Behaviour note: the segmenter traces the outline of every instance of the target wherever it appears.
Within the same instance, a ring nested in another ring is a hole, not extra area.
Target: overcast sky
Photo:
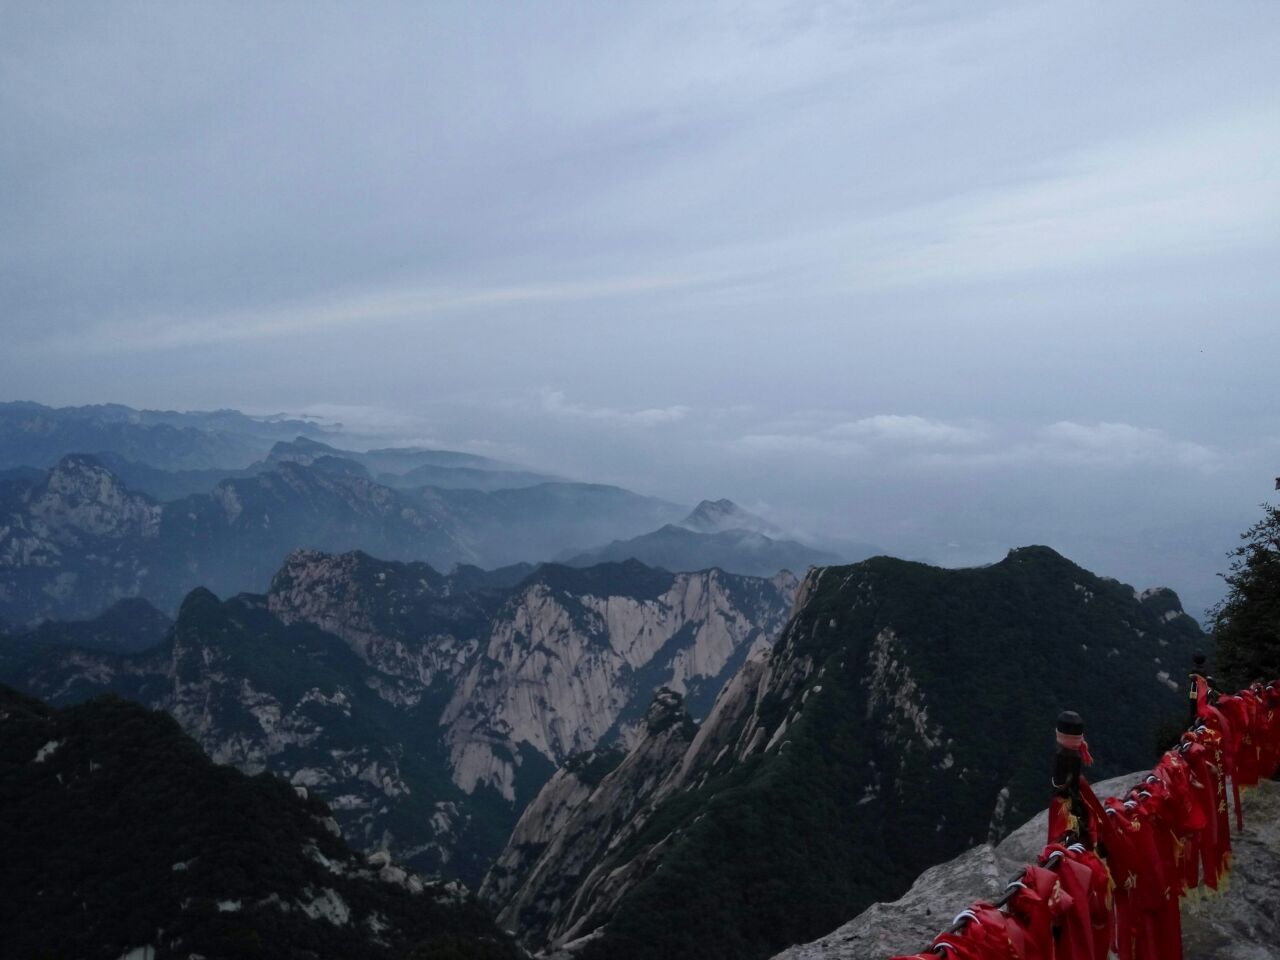
[[[1280,474],[1280,3],[633,3],[0,3],[0,396],[63,404],[112,400],[139,406],[309,412],[408,439],[473,450],[683,501],[727,495],[803,532],[869,540],[895,552],[959,564],[999,559],[1010,545],[1045,541],[1101,573],[1179,588],[1194,607],[1214,600],[1223,556]]]

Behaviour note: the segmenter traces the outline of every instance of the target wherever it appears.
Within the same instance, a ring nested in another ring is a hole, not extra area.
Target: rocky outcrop
[[[148,557],[156,551],[162,513],[161,506],[144,496],[130,492],[92,457],[66,456],[41,479],[0,484],[0,613],[18,623],[33,623],[46,618],[89,616],[122,597],[137,596],[148,575]]]
[[[977,900],[998,898],[1007,879],[1040,854],[1047,835],[1047,815],[1042,813],[1010,834],[999,845],[982,844],[948,862],[924,871],[904,896],[890,903],[877,903],[820,940],[781,951],[774,960],[877,960],[922,949],[951,922],[951,917]],[[1217,895],[1193,895],[1182,902],[1184,955],[1195,960],[1273,960],[1280,937],[1280,916],[1274,908],[1280,901],[1280,782],[1264,782],[1258,789],[1245,795],[1245,830],[1233,837],[1234,858],[1230,886]],[[1139,777],[1130,774],[1098,785],[1097,792],[1103,797],[1126,791]]]
[[[267,596],[268,608],[285,623],[307,622],[343,639],[359,657],[386,677],[378,691],[398,703],[412,703],[437,684],[449,685],[471,664],[493,616],[508,591],[471,583],[464,577],[442,575],[425,563],[387,563],[358,551],[335,555],[309,549],[292,552],[272,581]]]
[[[80,536],[119,539],[128,537],[153,538],[159,534],[161,507],[147,497],[128,491],[118,479],[92,457],[70,456],[62,458],[41,484],[34,487],[25,499],[30,516],[41,523],[48,532],[66,537]]]

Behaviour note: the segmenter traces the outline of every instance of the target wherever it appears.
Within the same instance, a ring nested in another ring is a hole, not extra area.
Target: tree
[[[1264,504],[1264,517],[1241,535],[1241,544],[1228,555],[1232,557],[1229,573],[1223,575],[1228,587],[1228,595],[1212,611],[1212,631],[1217,647],[1218,674],[1225,689],[1235,689],[1257,679],[1270,680],[1280,677],[1280,507]]]

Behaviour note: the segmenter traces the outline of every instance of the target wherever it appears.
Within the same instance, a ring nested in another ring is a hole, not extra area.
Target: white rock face
[[[622,596],[561,596],[543,582],[532,583],[498,617],[482,653],[462,678],[442,717],[457,784],[468,792],[487,783],[512,800],[518,745],[525,745],[557,764],[572,754],[593,749],[615,725],[636,696],[647,698],[651,689],[638,691],[631,680],[642,669],[650,672],[653,687],[660,683],[682,693],[693,679],[721,677],[737,653],[759,639],[775,636],[789,610],[797,581],[784,577],[776,594],[747,611],[730,595],[726,574],[716,571],[675,575],[670,589],[653,600]]]
[[[350,920],[351,912],[349,907],[339,893],[331,888],[325,887],[313,896],[310,901],[301,901],[298,905],[302,912],[312,919],[324,919],[336,926],[345,926]]]

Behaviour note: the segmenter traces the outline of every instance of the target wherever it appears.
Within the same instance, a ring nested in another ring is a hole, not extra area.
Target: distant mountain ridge
[[[593,542],[602,533],[629,534],[683,513],[681,507],[614,487],[560,482],[491,491],[424,488],[397,490],[370,480],[361,465],[325,454],[308,465],[285,460],[255,475],[220,481],[211,492],[164,503],[130,489],[93,456],[66,456],[39,479],[21,472],[0,483],[0,618],[17,623],[90,617],[122,597],[143,596],[170,612],[190,589],[202,585],[226,595],[263,589],[286,555],[300,546],[339,552],[358,548],[389,559],[425,561],[442,570],[459,563],[492,568],[548,557],[568,547]]]
[[[263,466],[289,461],[309,465],[327,457],[355,462],[368,470],[370,478],[390,486],[404,488],[431,486],[452,489],[471,489],[489,491],[564,481],[562,477],[528,471],[516,465],[462,452],[419,448],[382,448],[363,452],[340,449],[304,436],[291,441],[274,444]]]
[[[0,647],[0,659],[17,648],[62,646],[121,653],[137,653],[162,643],[174,623],[171,619],[142,598],[127,598],[118,601],[94,618],[81,621],[64,621],[46,620],[30,631],[7,630],[0,624],[0,636],[8,635],[10,643]]]
[[[679,522],[667,524],[657,530],[580,553],[564,555],[564,562],[573,566],[589,566],[597,563],[636,560],[647,565],[680,572],[714,568],[749,576],[769,576],[781,570],[804,573],[809,567],[830,565],[841,561],[840,557],[791,540],[780,539],[780,529],[725,498],[717,501],[704,500]]]
[[[178,470],[240,469],[263,456],[275,440],[301,435],[323,435],[326,431],[316,423],[300,419],[251,417],[237,411],[189,412],[138,410],[116,404],[55,408],[27,401],[0,402],[0,468],[23,466],[48,468],[67,454],[107,452],[158,468]]]
[[[563,480],[555,476],[533,472],[519,466],[468,453],[412,447],[347,450],[322,441],[344,437],[338,427],[325,426],[314,420],[285,416],[250,416],[235,410],[177,412],[134,409],[117,403],[57,408],[27,401],[0,402],[0,471],[21,467],[48,469],[65,455],[93,454],[135,488],[164,501],[211,490],[219,479],[253,476],[288,458],[306,464],[323,455],[355,461],[369,470],[370,478],[391,486],[411,488],[425,486],[490,490]]]
[[[633,559],[645,564],[679,572],[715,568],[750,576],[768,576],[781,570],[803,572],[812,566],[825,566],[840,562],[840,558],[793,541],[780,541],[750,530],[732,529],[714,533],[699,533],[670,523],[653,532],[625,540],[615,541],[601,548],[571,556],[566,562],[574,567]]]

